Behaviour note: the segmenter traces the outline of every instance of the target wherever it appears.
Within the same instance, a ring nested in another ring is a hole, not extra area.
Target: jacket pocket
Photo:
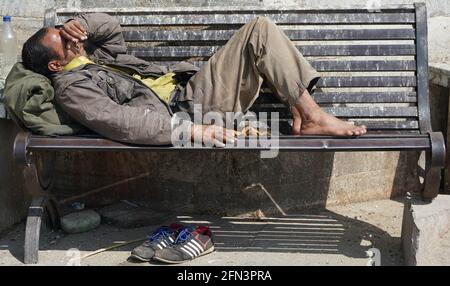
[[[110,98],[114,101],[119,104],[124,104],[132,98],[133,90],[134,83],[117,75],[110,74],[105,71],[99,71],[97,74],[98,78],[96,80],[99,87],[103,89]]]

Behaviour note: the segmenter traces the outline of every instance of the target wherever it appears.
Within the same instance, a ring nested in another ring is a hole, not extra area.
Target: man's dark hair
[[[24,43],[22,51],[22,59],[23,63],[26,68],[38,73],[48,76],[53,73],[53,72],[48,69],[48,64],[51,60],[58,59],[58,56],[52,48],[45,45],[42,42],[49,29],[50,28],[41,28]]]

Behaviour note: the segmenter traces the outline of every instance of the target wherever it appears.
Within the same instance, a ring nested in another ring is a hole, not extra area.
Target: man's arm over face
[[[64,86],[55,86],[57,102],[62,108],[65,111],[76,120],[88,128],[108,138],[123,142],[139,144],[162,145],[171,144],[171,117],[168,112],[166,113],[143,106],[136,107],[118,104],[108,97],[93,81],[81,74],[72,74],[71,82]]]
[[[116,18],[104,13],[90,13],[79,15],[72,20],[78,21],[87,33],[87,41],[97,47],[102,49],[110,55],[114,57],[118,54],[122,54],[126,53],[126,47],[122,32],[122,28]]]

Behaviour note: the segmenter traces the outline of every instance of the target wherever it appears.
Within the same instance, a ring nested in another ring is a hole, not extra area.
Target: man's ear
[[[51,60],[48,64],[48,69],[53,72],[59,72],[63,71],[64,67],[65,66],[61,65],[61,62],[57,60]]]

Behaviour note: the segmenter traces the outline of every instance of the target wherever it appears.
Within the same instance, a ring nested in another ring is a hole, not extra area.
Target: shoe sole
[[[163,262],[170,264],[177,264],[191,261],[197,258],[213,252],[215,249],[213,245],[211,248],[202,253],[198,256],[194,258],[186,260],[180,261],[174,261],[168,260],[161,258],[157,257],[153,257],[153,259],[158,261]]]
[[[150,262],[151,260],[151,258],[149,259],[141,257],[137,255],[131,254],[130,257],[137,260],[144,262]]]

